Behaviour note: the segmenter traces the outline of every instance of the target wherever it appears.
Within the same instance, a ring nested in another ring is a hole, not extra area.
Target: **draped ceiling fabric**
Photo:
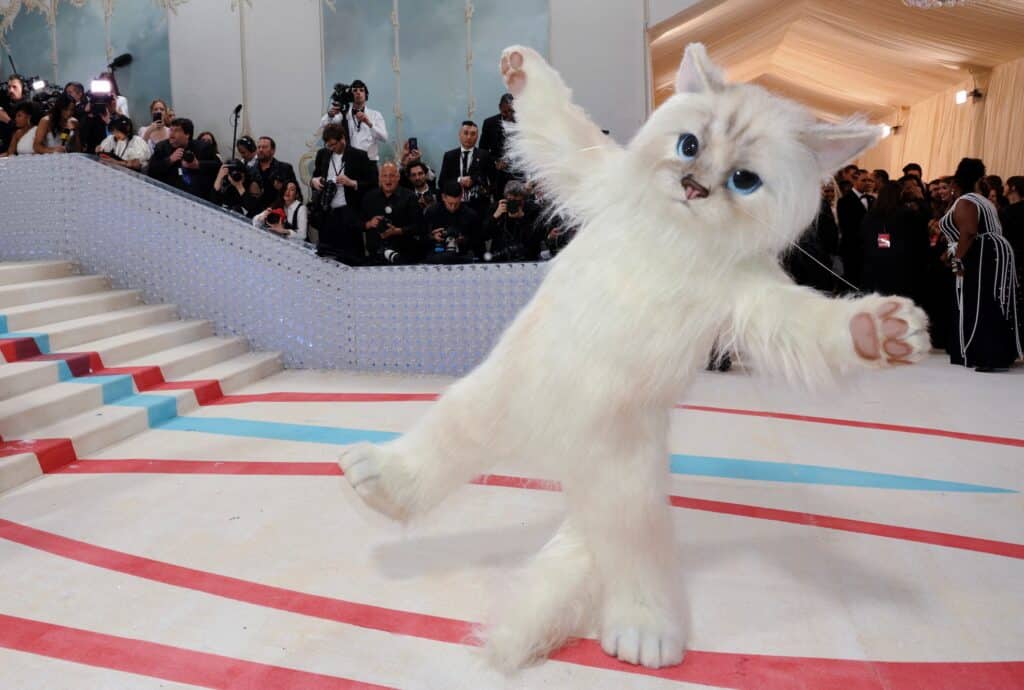
[[[882,167],[896,174],[906,161],[919,162],[930,177],[951,173],[961,156],[982,156],[991,171],[1005,176],[1024,172],[1024,0],[974,0],[963,7],[923,10],[905,6],[902,0],[704,0],[649,29],[655,106],[672,95],[674,75],[687,43],[698,41],[706,45],[712,58],[727,69],[730,80],[756,83],[807,105],[821,119],[836,121],[858,113],[880,123],[901,126],[898,131],[861,159],[865,167]],[[973,89],[976,83],[985,97],[958,107],[953,98],[958,89]]]

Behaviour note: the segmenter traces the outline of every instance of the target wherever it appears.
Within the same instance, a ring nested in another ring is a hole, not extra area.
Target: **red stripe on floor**
[[[696,405],[678,404],[676,409],[758,417],[888,431],[933,436],[985,443],[1018,447],[1024,447],[1024,439],[971,433],[923,427],[804,415],[798,414]],[[278,392],[262,394],[225,396],[211,404],[224,405],[255,403],[342,402],[393,402],[432,401],[437,399],[438,394],[426,393],[331,393]]]
[[[298,688],[316,690],[390,690],[383,686],[187,649],[135,639],[115,636],[12,616],[0,614],[0,647],[61,660],[202,687],[226,690],[279,690],[283,688]]]
[[[809,513],[681,496],[669,496],[670,504],[674,507],[848,532],[959,549],[1024,560],[1024,545],[960,535]],[[82,459],[60,468],[59,473],[76,474],[173,474],[279,476],[341,476],[342,470],[334,462],[272,462],[130,459],[93,460]],[[561,491],[560,483],[551,480],[499,475],[484,475],[473,480],[471,484],[531,490]]]
[[[552,659],[585,666],[688,682],[709,684],[745,690],[779,690],[804,687],[817,689],[856,690],[959,690],[984,687],[993,690],[1019,689],[1024,676],[1024,662],[976,663],[903,663],[832,659],[786,657],[691,651],[682,666],[656,670],[624,664],[605,655],[595,640],[582,640],[555,653]],[[256,605],[351,625],[442,642],[468,644],[474,624],[464,621],[373,606],[279,588],[183,567],[89,544],[0,519],[0,538],[61,557],[113,571]]]
[[[985,443],[1018,447],[1024,447],[1024,439],[971,433],[922,427],[813,416],[788,413],[681,404],[674,406],[678,409],[767,418],[860,428],[933,436]]]
[[[438,398],[438,394],[434,393],[318,393],[296,392],[278,392],[274,393],[247,395],[233,395],[225,396],[220,400],[212,404],[224,405],[267,402],[272,403],[303,402],[392,402],[433,401]]]

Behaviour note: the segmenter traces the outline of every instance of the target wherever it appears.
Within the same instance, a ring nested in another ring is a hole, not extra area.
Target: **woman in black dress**
[[[1016,276],[1013,252],[1002,233],[996,209],[987,198],[973,191],[985,172],[984,164],[979,159],[963,158],[958,166],[954,179],[955,201],[940,222],[940,228],[949,246],[947,254],[956,277],[953,320],[948,350],[953,364],[973,367],[978,371],[1006,370],[1022,353],[1016,298]]]

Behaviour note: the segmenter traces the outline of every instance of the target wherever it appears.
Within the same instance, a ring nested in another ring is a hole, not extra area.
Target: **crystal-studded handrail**
[[[282,351],[287,366],[449,374],[462,374],[481,361],[507,323],[534,292],[546,269],[541,263],[351,268],[317,257],[309,247],[253,228],[249,222],[142,176],[130,175],[79,155],[42,155],[0,159],[0,260],[64,258],[78,262],[83,272],[107,274],[117,286],[141,289],[147,302],[176,303],[183,318],[211,319],[220,334],[245,335],[256,349]]]

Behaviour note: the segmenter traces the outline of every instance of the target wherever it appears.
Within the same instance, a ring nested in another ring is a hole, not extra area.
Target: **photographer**
[[[27,95],[24,79],[19,75],[13,74],[8,78],[6,91],[0,94],[0,141],[5,149],[9,148],[15,128],[14,120],[16,111],[21,104],[31,102]]]
[[[426,164],[421,161],[415,161],[406,168],[405,176],[408,184],[422,210],[424,211],[436,203],[438,197],[436,188],[433,181],[429,179],[429,169]]]
[[[271,137],[262,136],[257,140],[256,155],[256,163],[250,170],[252,179],[258,181],[262,187],[264,192],[260,204],[264,208],[268,206],[279,197],[287,181],[297,180],[292,165],[275,159],[276,143]]]
[[[463,189],[463,200],[480,215],[484,215],[491,204],[490,189],[493,176],[493,164],[489,154],[476,146],[479,132],[476,124],[470,119],[462,122],[459,132],[460,147],[448,151],[444,154],[443,161],[437,184],[443,191],[449,182],[456,181]]]
[[[524,184],[514,180],[507,183],[504,197],[498,201],[487,220],[486,237],[491,240],[490,251],[484,258],[489,261],[533,261],[539,258],[544,238],[544,228],[538,228],[538,214],[533,205],[527,202],[528,195]]]
[[[256,154],[257,146],[256,142],[250,136],[246,135],[239,138],[236,143],[238,159],[245,163],[250,168],[257,165],[257,158]]]
[[[442,190],[442,203],[436,204],[427,211],[424,223],[429,230],[429,241],[431,245],[425,258],[425,263],[469,263],[474,259],[474,251],[483,256],[479,215],[463,202],[463,188],[455,181],[450,181]]]
[[[485,119],[482,126],[480,141],[480,148],[488,152],[494,163],[494,193],[499,196],[503,195],[505,185],[510,179],[521,179],[512,173],[506,157],[506,137],[505,124],[515,124],[515,114],[512,94],[506,93],[501,96],[499,103],[499,113]]]
[[[366,152],[348,146],[347,138],[343,127],[331,124],[324,128],[323,134],[324,148],[317,152],[311,186],[314,191],[311,207],[318,215],[319,242],[318,251],[321,255],[337,257],[341,261],[354,265],[363,264],[365,256],[360,216],[361,201],[365,192],[374,187],[376,183]]]
[[[321,121],[321,127],[330,124],[344,124],[347,130],[350,147],[365,151],[374,168],[373,173],[375,178],[377,173],[376,167],[379,160],[379,143],[387,141],[388,135],[385,122],[381,113],[366,106],[368,98],[368,89],[363,81],[356,79],[350,84],[351,104],[345,113],[345,102],[332,100],[331,108]]]
[[[231,211],[251,217],[250,209],[255,208],[262,194],[262,188],[258,188],[259,194],[251,196],[251,203],[247,203],[247,192],[250,182],[248,175],[248,168],[243,161],[233,160],[221,165],[213,184],[212,202]]]
[[[193,139],[194,126],[191,120],[184,118],[177,118],[171,122],[168,139],[158,144],[150,160],[149,175],[171,186],[205,199],[210,196],[215,172],[220,166],[220,162],[205,143]]]
[[[131,121],[128,117],[115,116],[110,124],[111,133],[96,149],[96,153],[100,154],[100,159],[104,162],[138,171],[145,168],[151,156],[151,151],[148,144],[139,136],[133,134],[133,126]]]
[[[424,239],[422,235],[422,211],[414,193],[400,186],[398,166],[393,162],[385,162],[380,167],[378,188],[368,192],[363,199],[362,217],[367,249],[371,262],[381,264],[413,264],[421,258],[424,247]]]
[[[307,210],[303,204],[302,194],[297,181],[291,180],[286,183],[281,196],[272,207],[267,209],[253,218],[254,227],[268,230],[286,239],[306,240],[308,229]]]
[[[82,150],[80,137],[78,135],[78,120],[74,117],[75,109],[75,103],[66,95],[61,93],[55,101],[49,113],[40,120],[36,130],[33,145],[33,151],[38,154],[48,154],[74,152],[78,152]]]
[[[150,108],[151,123],[139,130],[139,134],[149,145],[152,150],[159,143],[166,140],[169,134],[169,126],[174,117],[173,111],[169,108],[165,102],[159,99],[151,101]]]

